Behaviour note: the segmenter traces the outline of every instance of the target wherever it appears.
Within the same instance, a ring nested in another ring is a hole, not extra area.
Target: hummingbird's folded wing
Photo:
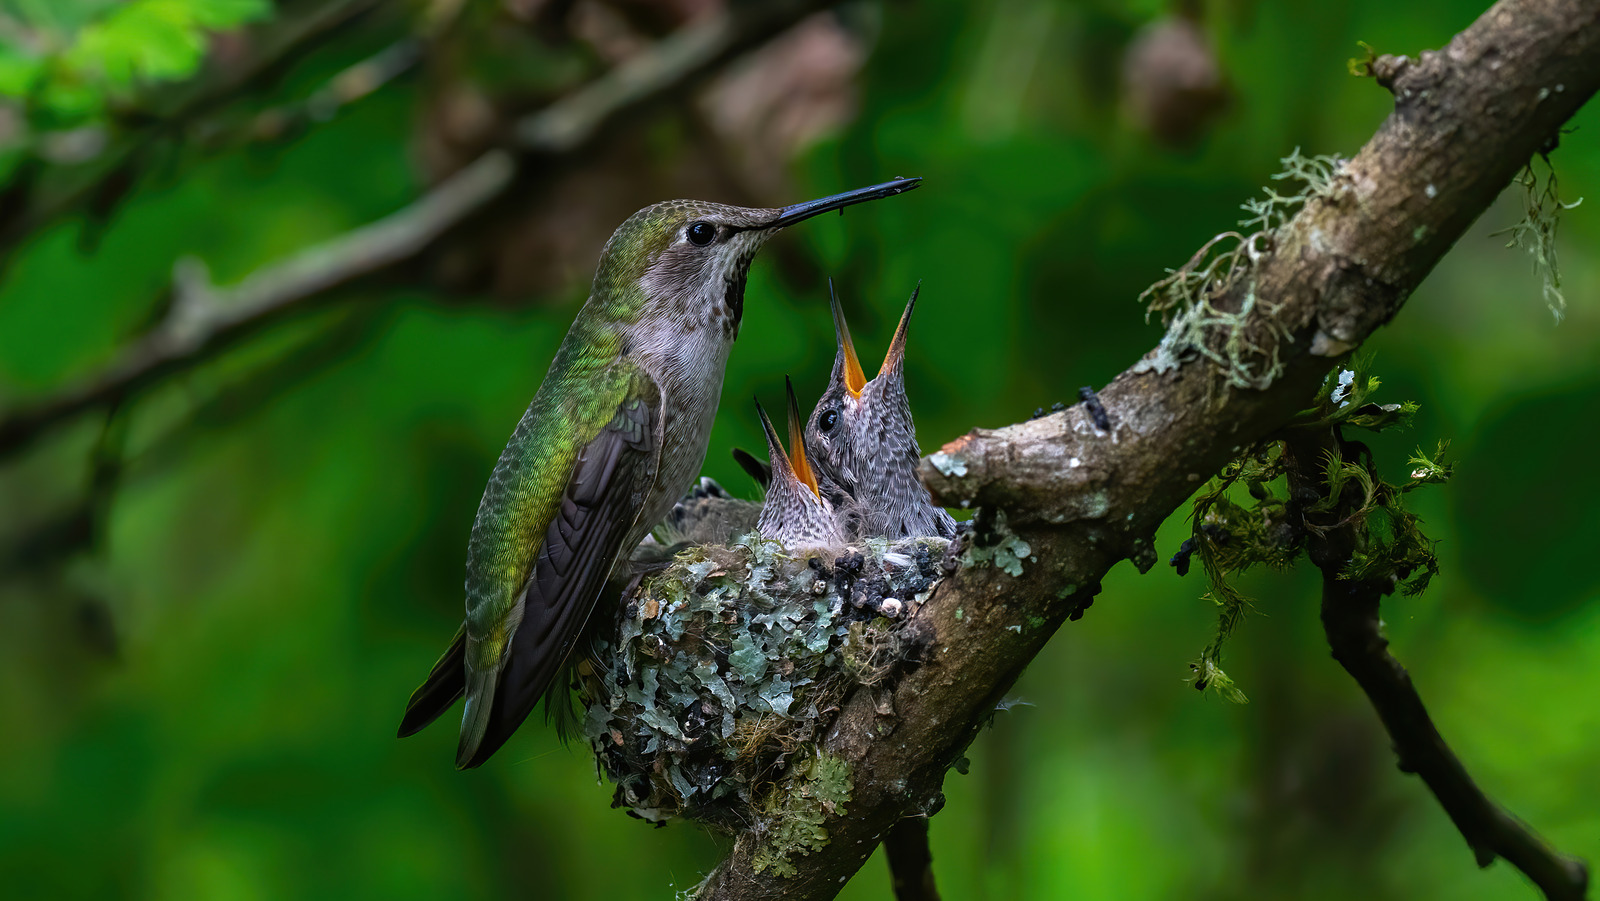
[[[479,766],[510,737],[563,670],[616,560],[628,550],[621,546],[635,525],[658,470],[660,439],[660,392],[646,376],[639,374],[644,390],[631,391],[599,434],[579,451],[570,477],[541,544],[521,602],[521,617],[498,671],[468,672],[468,706],[463,723],[457,766],[465,768]],[[474,678],[494,682],[475,687]]]

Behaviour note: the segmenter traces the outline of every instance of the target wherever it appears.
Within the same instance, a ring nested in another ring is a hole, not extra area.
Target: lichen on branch
[[[1559,199],[1556,174],[1547,154],[1541,153],[1547,171],[1542,179],[1536,171],[1532,160],[1513,183],[1522,189],[1522,199],[1525,212],[1523,219],[1493,234],[1510,236],[1506,247],[1520,247],[1528,253],[1541,284],[1541,295],[1556,321],[1560,322],[1566,310],[1566,301],[1562,288],[1556,246],[1556,235],[1562,212],[1576,208],[1582,203],[1583,197],[1567,204]]]
[[[1279,326],[1271,308],[1256,310],[1261,300],[1254,286],[1254,272],[1263,257],[1273,251],[1279,233],[1312,197],[1332,197],[1345,161],[1336,156],[1302,156],[1298,147],[1281,161],[1284,170],[1270,177],[1274,180],[1294,180],[1304,185],[1300,191],[1285,195],[1269,186],[1262,189],[1266,197],[1248,199],[1240,208],[1250,215],[1238,222],[1241,231],[1226,231],[1211,238],[1184,265],[1140,293],[1138,300],[1146,304],[1146,317],[1158,313],[1167,330],[1154,354],[1140,361],[1134,371],[1168,372],[1198,355],[1217,365],[1228,387],[1262,389],[1283,373],[1279,345],[1294,338],[1288,329]]]
[[[1031,553],[1019,576],[993,566],[961,567],[950,573],[912,619],[931,633],[919,665],[884,690],[855,690],[823,739],[824,750],[852,763],[849,815],[827,817],[830,842],[790,878],[757,871],[758,843],[742,834],[727,858],[696,891],[708,901],[831,899],[894,824],[932,809],[947,772],[1054,630],[1090,603],[1111,566],[1140,553],[1156,530],[1213,472],[1296,421],[1335,365],[1398,313],[1413,290],[1525,164],[1600,86],[1600,23],[1587,0],[1502,0],[1441,50],[1414,60],[1385,56],[1370,63],[1379,83],[1394,93],[1395,110],[1337,175],[1331,195],[1308,197],[1287,225],[1234,269],[1229,289],[1192,276],[1209,264],[1198,259],[1182,279],[1200,322],[1212,311],[1233,316],[1248,305],[1247,323],[1218,323],[1198,330],[1213,357],[1170,336],[1155,354],[1166,366],[1135,365],[1097,392],[1109,427],[1099,427],[1083,405],[997,429],[977,429],[947,445],[918,471],[938,501],[948,506],[998,507]],[[1360,402],[1351,406],[1377,422],[1402,412]],[[1512,858],[1524,871],[1538,872],[1541,853]],[[1231,367],[1226,339],[1237,330],[1240,364]],[[1215,390],[1230,375],[1258,386]],[[1537,101],[1538,88],[1556,83],[1566,90]]]

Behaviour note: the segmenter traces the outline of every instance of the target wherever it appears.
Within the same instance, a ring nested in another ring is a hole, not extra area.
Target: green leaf
[[[273,9],[267,0],[134,0],[102,9],[76,10],[68,16],[22,15],[36,39],[0,47],[0,95],[27,98],[31,113],[48,128],[88,124],[103,114],[108,99],[146,84],[187,78],[197,73],[210,46],[209,35],[268,17]]]

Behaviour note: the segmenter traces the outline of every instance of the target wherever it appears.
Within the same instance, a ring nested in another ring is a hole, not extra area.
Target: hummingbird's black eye
[[[835,426],[838,419],[838,415],[837,411],[831,409],[823,412],[819,418],[819,427],[823,432],[831,431]]]
[[[709,245],[716,236],[716,227],[710,223],[705,221],[696,221],[689,226],[686,233],[689,240],[695,245],[702,246]]]

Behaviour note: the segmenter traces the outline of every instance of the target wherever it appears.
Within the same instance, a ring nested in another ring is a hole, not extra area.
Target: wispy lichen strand
[[[1142,292],[1138,299],[1146,304],[1147,316],[1159,313],[1167,329],[1156,351],[1136,366],[1135,371],[1167,372],[1198,356],[1217,366],[1229,387],[1263,389],[1283,371],[1278,347],[1291,337],[1272,315],[1272,309],[1256,309],[1262,302],[1254,288],[1254,269],[1272,249],[1280,231],[1310,198],[1333,195],[1345,162],[1334,156],[1303,157],[1298,148],[1282,160],[1283,170],[1271,178],[1296,181],[1304,185],[1300,191],[1286,195],[1270,187],[1263,188],[1265,197],[1248,199],[1241,207],[1248,215],[1239,222],[1241,230],[1221,233],[1209,240],[1188,262]],[[1243,298],[1236,302],[1230,298],[1243,285]]]
[[[1531,161],[1513,183],[1523,188],[1525,218],[1494,235],[1511,235],[1506,247],[1522,247],[1531,257],[1535,273],[1541,281],[1541,296],[1557,322],[1564,316],[1566,301],[1562,289],[1556,246],[1556,234],[1562,212],[1580,206],[1583,197],[1568,204],[1560,200],[1557,191],[1557,177],[1546,156],[1547,175],[1540,179]]]

